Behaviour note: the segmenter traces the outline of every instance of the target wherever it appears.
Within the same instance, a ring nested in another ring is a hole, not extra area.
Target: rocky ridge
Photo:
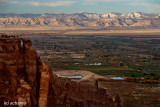
[[[23,105],[26,107],[67,107],[104,107],[120,107],[120,99],[118,95],[115,96],[115,100],[113,102],[113,99],[107,95],[105,90],[103,89],[98,88],[97,84],[94,85],[86,84],[79,82],[75,82],[68,79],[65,79],[59,78],[54,74],[53,73],[50,67],[44,64],[37,55],[36,51],[34,49],[30,40],[17,37],[10,37],[6,36],[4,37],[0,37],[0,107],[2,107],[8,104],[10,105],[14,105],[19,106]]]
[[[148,14],[139,12],[135,12],[126,14],[118,13],[108,13],[104,14],[92,13],[88,13],[82,12],[84,13],[68,14],[26,14],[0,14],[0,25],[6,27],[11,25],[16,26],[37,26],[35,25],[42,26],[62,26],[62,27],[66,26],[93,27],[100,27],[104,28],[111,27],[160,27],[160,14]]]

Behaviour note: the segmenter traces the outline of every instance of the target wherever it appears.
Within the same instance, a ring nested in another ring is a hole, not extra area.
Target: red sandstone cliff
[[[6,105],[9,100],[10,104],[11,102],[24,102],[26,103],[26,107],[37,107],[35,106],[44,107],[119,107],[120,105],[120,100],[119,96],[116,96],[115,103],[112,99],[112,98],[107,95],[104,89],[100,89],[92,85],[74,82],[67,79],[62,79],[58,78],[54,73],[53,75],[51,68],[48,66],[42,63],[40,59],[37,55],[36,52],[32,46],[31,41],[27,39],[16,38],[12,37],[0,37],[0,107],[4,107],[4,102]],[[12,103],[12,104],[19,105],[16,103]]]
[[[41,61],[39,57],[38,58],[36,52],[32,46],[31,41],[26,39],[16,38],[4,38],[0,37],[0,103],[1,101],[0,106],[2,107],[4,102],[4,101],[8,101],[12,102],[19,101],[27,102],[27,106],[36,106],[38,101],[39,92],[39,88],[40,72]]]

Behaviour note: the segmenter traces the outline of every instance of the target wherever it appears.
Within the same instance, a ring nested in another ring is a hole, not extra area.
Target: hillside
[[[122,28],[124,27],[128,28],[132,27],[153,28],[160,28],[160,14],[150,14],[138,12],[130,13],[126,14],[118,13],[108,13],[104,14],[92,13],[88,13],[82,12],[84,13],[68,14],[48,14],[50,13],[42,14],[15,14],[11,13],[5,14],[0,13],[0,25],[1,27],[14,26],[55,26],[65,27],[67,26],[78,27],[100,27],[98,28],[118,27]]]

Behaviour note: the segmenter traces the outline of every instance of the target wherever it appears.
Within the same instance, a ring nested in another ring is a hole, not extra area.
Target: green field
[[[144,76],[143,73],[137,71],[129,70],[95,70],[91,71],[91,72],[102,75],[111,75],[124,76],[129,76],[142,77]]]
[[[144,76],[143,73],[135,70],[130,69],[132,68],[124,67],[114,67],[109,64],[105,63],[102,63],[104,64],[98,66],[90,65],[84,65],[87,63],[81,63],[79,64],[59,64],[56,66],[55,66],[53,70],[87,70],[100,75],[115,75],[124,76],[122,75],[129,76],[142,77]]]

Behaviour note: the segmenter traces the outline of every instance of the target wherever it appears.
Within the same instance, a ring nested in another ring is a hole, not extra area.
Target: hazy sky
[[[115,12],[124,13],[137,12],[156,13],[160,13],[160,0],[0,0],[0,13],[77,13],[81,12],[98,13],[104,13]]]

